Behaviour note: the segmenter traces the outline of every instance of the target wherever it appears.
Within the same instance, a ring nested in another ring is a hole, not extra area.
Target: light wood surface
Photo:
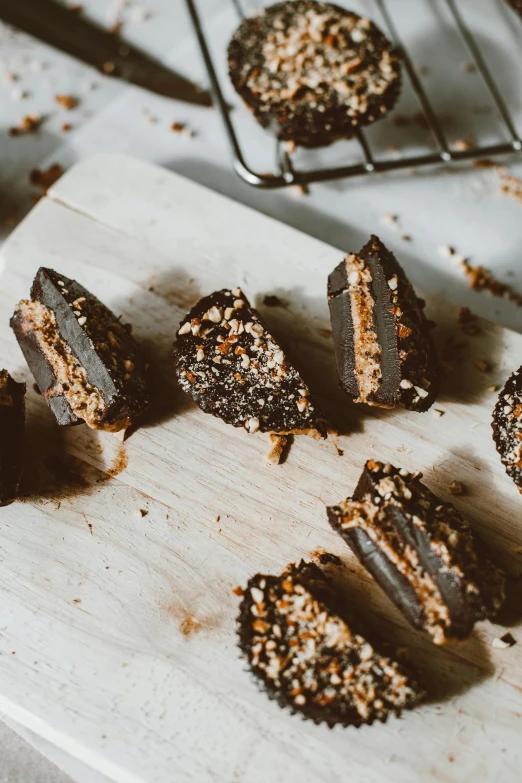
[[[436,406],[444,415],[373,411],[350,405],[336,384],[325,292],[326,277],[343,253],[166,171],[124,157],[104,155],[86,160],[66,174],[14,233],[4,248],[0,296],[0,363],[29,384],[27,498],[0,511],[0,709],[118,781],[157,783],[352,781],[370,783],[520,780],[522,705],[520,590],[513,585],[503,626],[481,622],[468,643],[440,649],[409,629],[326,523],[325,506],[351,493],[365,459],[374,456],[425,473],[426,484],[449,500],[448,483],[457,478],[468,491],[454,500],[515,571],[520,564],[522,498],[503,470],[491,440],[490,417],[495,397],[487,386],[501,383],[522,360],[522,336],[483,323],[480,337],[465,337],[456,324],[455,309],[428,302],[437,323],[436,338],[453,367]],[[238,600],[230,590],[257,571],[277,572],[289,562],[325,550],[340,554],[346,566],[336,574],[341,591],[391,639],[410,648],[410,656],[434,693],[430,702],[400,719],[358,730],[328,729],[287,714],[259,693],[238,658],[234,629]],[[42,264],[77,279],[128,320],[148,351],[157,383],[154,421],[121,444],[114,436],[80,427],[59,431],[38,395],[7,322],[16,302],[27,295],[34,272]],[[298,437],[284,465],[266,463],[267,436],[250,436],[202,413],[175,387],[170,350],[180,318],[199,296],[222,286],[241,285],[308,376],[342,435],[324,442]],[[505,651],[492,648],[492,641],[509,627],[520,643]],[[262,306],[263,296],[276,293],[289,304],[284,309]],[[472,363],[480,358],[492,362],[492,373],[481,373]]]

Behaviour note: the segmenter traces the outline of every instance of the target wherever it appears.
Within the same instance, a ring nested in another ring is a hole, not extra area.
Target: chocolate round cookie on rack
[[[493,414],[493,437],[496,447],[507,473],[519,488],[522,494],[522,367],[511,375],[499,395]]]
[[[247,584],[238,619],[239,646],[256,680],[271,699],[317,723],[324,722],[329,725],[358,726],[386,720],[389,715],[414,706],[424,695],[399,664],[379,652],[362,636],[353,630],[351,621],[347,621],[337,595],[317,564],[301,562],[298,566],[291,565],[279,576],[256,574]]]
[[[279,138],[310,148],[324,146],[337,140],[351,138],[359,127],[367,125],[384,116],[395,105],[401,89],[401,68],[397,51],[374,23],[336,5],[307,0],[278,3],[265,9],[261,14],[245,19],[234,34],[228,49],[229,74],[234,87],[256,118],[264,127],[275,126]]]

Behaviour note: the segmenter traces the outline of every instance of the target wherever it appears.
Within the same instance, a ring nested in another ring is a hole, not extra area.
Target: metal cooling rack
[[[402,54],[403,65],[436,147],[437,152],[376,160],[364,132],[360,129],[355,137],[362,151],[363,161],[354,164],[302,170],[294,166],[291,155],[282,142],[275,141],[278,170],[275,174],[257,173],[248,166],[231,118],[231,112],[223,93],[210,52],[196,4],[197,0],[186,0],[207,70],[216,104],[220,112],[231,147],[234,167],[239,176],[250,185],[261,188],[276,188],[292,185],[305,185],[310,183],[400,169],[409,169],[440,163],[449,163],[522,151],[522,143],[504,99],[492,76],[474,36],[465,22],[454,0],[445,0],[447,6],[462,40],[495,105],[510,140],[502,143],[477,146],[463,150],[451,150],[443,130],[406,48],[388,11],[385,0],[376,0],[388,31],[389,37]],[[231,0],[240,20],[244,17],[239,0]]]

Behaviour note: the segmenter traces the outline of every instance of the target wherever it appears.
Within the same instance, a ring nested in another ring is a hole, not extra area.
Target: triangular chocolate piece
[[[11,320],[11,325],[31,371],[42,394],[59,424],[66,425],[86,422],[90,428],[117,431],[124,429],[145,410],[148,404],[148,395],[145,377],[145,360],[127,325],[123,324],[110,310],[80,284],[50,269],[40,268],[33,283],[30,300],[21,300]]]
[[[353,619],[348,620],[338,597],[317,565],[301,561],[298,566],[290,565],[281,576],[257,574],[248,583],[240,609],[238,621],[239,645],[255,677],[270,698],[317,723],[324,722],[331,727],[336,724],[358,726],[387,718],[415,705],[424,694],[400,665],[381,653],[360,634],[354,630]]]
[[[472,530],[468,523],[452,505],[443,502],[420,482],[421,474],[414,474],[370,459],[366,464],[353,496],[333,507],[327,509],[330,523],[352,549],[358,558],[414,627],[426,630],[436,644],[468,637],[476,621],[493,616],[503,603],[505,579],[503,572],[490,560],[484,544]]]
[[[436,397],[438,385],[436,356],[423,310],[423,302],[417,298],[412,286],[398,262],[377,237],[373,236],[358,254],[350,254],[330,273],[328,281],[328,297],[338,376],[341,388],[356,401],[387,408],[404,407],[411,410],[425,411],[432,405]]]
[[[327,427],[308,386],[295,368],[240,289],[223,289],[203,298],[192,309],[179,326],[177,338],[177,376],[182,387],[205,412],[210,413],[237,427],[245,427],[250,433],[258,431],[285,434],[308,434],[326,437]]]
[[[499,456],[507,472],[522,493],[522,366],[510,376],[499,396],[493,414],[493,436]]]
[[[14,381],[6,370],[0,370],[0,506],[6,505],[17,497],[23,466],[25,418],[25,397],[26,387],[25,383],[18,383]]]

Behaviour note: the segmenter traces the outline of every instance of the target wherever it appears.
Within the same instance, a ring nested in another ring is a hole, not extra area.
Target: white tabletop
[[[497,171],[464,165],[450,170],[403,172],[313,185],[308,196],[300,196],[294,190],[263,192],[244,185],[230,167],[228,146],[218,112],[184,105],[113,81],[27,37],[0,26],[0,140],[0,237],[4,237],[30,208],[37,189],[29,184],[29,171],[59,162],[65,169],[79,159],[99,151],[123,152],[164,165],[345,250],[358,250],[373,231],[398,255],[416,285],[439,294],[506,326],[522,331],[522,310],[513,304],[470,289],[460,268],[440,253],[441,246],[451,246],[474,264],[484,265],[522,294],[522,267],[519,256],[522,239],[522,203],[499,194],[501,181]],[[494,113],[486,111],[488,101],[476,73],[468,73],[466,54],[447,25],[443,0],[388,0],[409,42],[417,64],[428,69],[424,77],[452,141],[467,137],[468,128],[479,129],[478,138],[491,141],[499,127]],[[205,85],[206,79],[183,0],[146,0],[142,3],[108,0],[84,0],[84,12],[108,27],[119,17],[123,22],[122,35]],[[500,0],[461,0],[460,4],[484,48],[495,75],[503,87],[522,134],[520,80],[522,68],[522,26]],[[21,727],[0,723],[0,783],[61,783],[71,778],[81,783],[104,783],[101,778]],[[236,21],[229,0],[198,0],[222,71],[224,67],[224,45]],[[236,108],[232,113],[250,160],[263,171],[273,164],[273,146],[244,109]],[[384,122],[369,135],[384,155],[387,144],[423,147],[427,134],[411,124],[402,129]],[[38,133],[12,137],[6,131],[32,112],[45,118]],[[78,107],[68,112],[55,101],[55,95],[70,95],[78,99]],[[186,123],[195,133],[192,137],[171,131],[172,122]],[[377,18],[375,3],[351,2],[353,10],[372,7],[367,13]],[[522,167],[514,156],[505,161],[515,175]],[[411,113],[412,104],[407,95],[397,113]],[[326,156],[335,161],[346,149],[339,145]],[[64,122],[72,127],[63,132]]]

